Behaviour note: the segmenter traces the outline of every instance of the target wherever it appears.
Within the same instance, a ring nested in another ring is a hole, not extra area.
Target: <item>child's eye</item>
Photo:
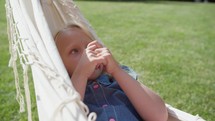
[[[78,53],[78,49],[72,49],[70,53],[73,54],[74,54]]]

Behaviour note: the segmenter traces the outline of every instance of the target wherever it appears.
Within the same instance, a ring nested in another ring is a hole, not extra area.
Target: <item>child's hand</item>
[[[83,75],[80,76],[85,76],[88,80],[95,71],[98,67],[105,67],[105,71],[111,75],[117,71],[119,67],[118,63],[117,63],[108,49],[102,45],[97,41],[92,41],[94,42],[90,42],[87,47],[83,53],[77,66],[76,71],[79,70],[77,71]]]
[[[98,66],[104,64],[102,63],[106,63],[104,58],[100,56],[97,55],[97,52],[95,52],[95,49],[99,47],[101,47],[101,45],[96,41],[92,41],[94,42],[90,42],[87,47],[84,51],[76,68],[76,72],[77,71],[82,74],[80,75],[86,77],[88,80],[92,74],[93,74],[95,70]]]
[[[118,64],[115,60],[108,48],[107,48],[103,46],[99,43],[96,43],[98,47],[99,47],[101,48],[96,48],[95,51],[98,57],[102,59],[103,59],[105,60],[101,62],[104,62],[102,63],[105,67],[105,71],[110,74],[112,75],[114,73],[120,68]]]

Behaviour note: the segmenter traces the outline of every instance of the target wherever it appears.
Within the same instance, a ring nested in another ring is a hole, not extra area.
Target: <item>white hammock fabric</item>
[[[97,119],[95,113],[90,113],[86,105],[80,100],[80,96],[75,90],[66,71],[53,40],[53,36],[60,30],[70,24],[78,24],[84,28],[89,30],[96,40],[99,40],[94,31],[90,26],[86,19],[82,15],[77,7],[72,0],[6,0],[6,4],[8,28],[8,33],[10,45],[10,49],[11,57],[9,66],[13,67],[17,91],[17,99],[20,105],[20,111],[24,112],[24,101],[27,105],[28,117],[28,121],[32,121],[31,112],[31,107],[30,94],[28,84],[28,67],[31,67],[35,89],[39,119],[41,121],[93,121]],[[167,105],[169,116],[168,121],[204,121],[200,116],[195,116]],[[24,80],[25,98],[23,96],[20,90],[19,78],[17,68],[17,62],[18,58],[22,67]]]

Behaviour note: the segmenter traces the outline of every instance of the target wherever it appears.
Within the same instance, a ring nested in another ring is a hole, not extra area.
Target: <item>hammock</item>
[[[96,113],[90,113],[86,105],[81,100],[79,94],[75,90],[72,84],[53,40],[53,36],[61,29],[70,24],[77,24],[89,30],[96,40],[101,40],[96,35],[94,31],[91,27],[88,21],[84,18],[75,4],[72,0],[6,0],[6,6],[8,30],[8,34],[10,47],[11,60],[10,58],[9,66],[13,67],[16,85],[17,95],[17,99],[20,105],[20,112],[24,112],[24,102],[26,102],[28,115],[28,121],[32,121],[30,93],[28,85],[28,67],[30,67],[32,72],[35,89],[37,106],[39,118],[40,121],[96,121]],[[169,114],[168,121],[204,121],[200,116],[195,116],[170,106],[171,105],[166,104]],[[22,94],[19,85],[19,79],[17,67],[18,60],[23,70],[25,99]]]

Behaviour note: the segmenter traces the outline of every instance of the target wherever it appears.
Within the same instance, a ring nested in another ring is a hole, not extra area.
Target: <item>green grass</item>
[[[93,2],[79,1],[77,3],[83,14],[90,22],[99,36],[105,44],[112,52],[117,60],[121,63],[132,67],[139,75],[139,80],[159,94],[164,99],[166,103],[192,114],[198,114],[208,121],[213,121],[215,118],[215,54],[215,4],[206,4],[178,2],[161,2],[157,3],[131,2]],[[1,80],[0,89],[0,113],[1,121],[26,121],[26,113],[22,114],[19,113],[19,107],[15,98],[16,94],[12,71],[11,69],[7,67],[9,57],[7,36],[6,31],[6,23],[4,6],[4,1],[0,1],[0,55],[0,82]],[[33,106],[34,114],[34,120],[37,120],[36,115],[35,105]]]

